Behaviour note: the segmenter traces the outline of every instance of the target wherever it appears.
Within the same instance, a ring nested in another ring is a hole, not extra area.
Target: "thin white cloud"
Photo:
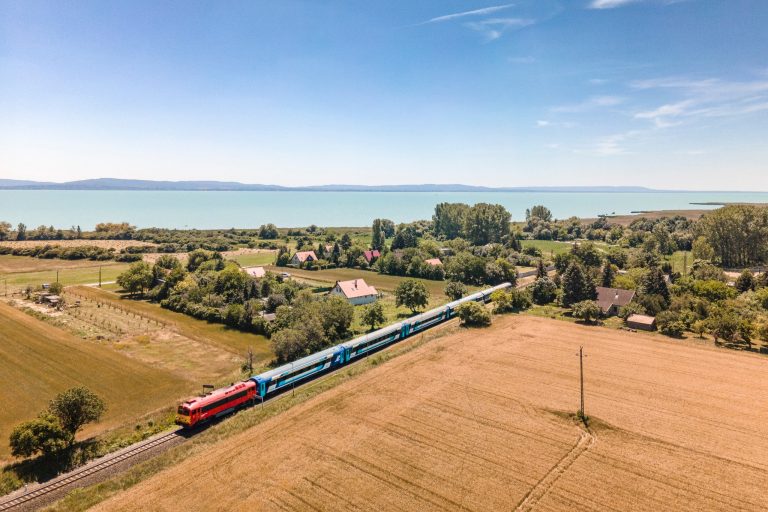
[[[625,101],[624,97],[604,95],[606,96],[594,96],[589,98],[581,103],[557,106],[550,109],[552,112],[563,113],[578,113],[588,111],[593,109],[617,106],[621,104]]]
[[[520,28],[534,24],[536,20],[521,18],[489,18],[480,21],[472,22],[468,22],[464,25],[473,30],[480,32],[488,42],[497,39],[502,36],[505,31],[515,28]]]
[[[536,125],[539,127],[546,127],[551,125],[551,122],[543,120],[537,120]]]
[[[436,23],[453,20],[469,16],[481,16],[490,14],[513,7],[513,3],[493,6],[472,10],[444,15],[432,18],[422,23],[424,24]]]
[[[685,120],[690,121],[697,118],[728,117],[742,116],[762,112],[768,110],[768,80],[762,79],[747,81],[728,81],[717,79],[692,79],[676,77],[667,77],[633,82],[630,86],[638,90],[650,90],[669,91],[683,97],[675,101],[666,103],[651,109],[638,112],[634,115],[634,119],[651,120],[659,129],[680,124]]]
[[[640,0],[593,0],[589,5],[589,9],[609,9],[619,7],[633,3],[634,3]]]

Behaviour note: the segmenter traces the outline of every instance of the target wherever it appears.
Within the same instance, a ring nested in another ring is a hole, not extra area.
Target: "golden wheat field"
[[[463,330],[434,340],[194,456],[98,506],[97,510],[436,510],[636,511],[767,510],[768,502],[768,357],[665,340],[657,335],[631,333],[526,316],[496,318],[493,327],[483,330]],[[578,406],[578,346],[585,347],[586,412],[592,417],[590,430],[582,429],[572,417]]]

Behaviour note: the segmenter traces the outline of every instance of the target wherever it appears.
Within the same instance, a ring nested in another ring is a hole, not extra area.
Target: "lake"
[[[314,224],[321,226],[367,226],[377,216],[399,222],[431,218],[435,204],[442,202],[464,202],[470,204],[485,202],[502,204],[511,212],[514,220],[524,220],[525,209],[540,203],[547,206],[556,218],[578,217],[594,217],[600,214],[627,214],[636,210],[696,209],[715,208],[715,206],[691,206],[695,202],[768,202],[768,192],[646,192],[642,193],[538,192],[348,192],[248,191],[237,192],[187,191],[62,191],[40,190],[0,190],[0,219],[15,224],[22,222],[31,228],[41,225],[53,225],[59,229],[79,225],[85,230],[90,230],[99,222],[128,222],[139,227],[190,228],[251,228],[270,222],[282,227],[299,227]]]

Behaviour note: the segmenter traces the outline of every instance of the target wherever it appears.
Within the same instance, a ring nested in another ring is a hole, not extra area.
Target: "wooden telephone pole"
[[[580,360],[580,415],[584,418],[584,389],[583,366],[583,346],[581,346],[579,354]]]

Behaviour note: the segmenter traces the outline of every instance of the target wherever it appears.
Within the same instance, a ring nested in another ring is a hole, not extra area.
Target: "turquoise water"
[[[190,228],[248,228],[271,222],[281,227],[298,227],[313,224],[321,226],[368,226],[374,218],[381,217],[400,222],[431,218],[435,204],[442,202],[486,202],[502,204],[511,212],[514,220],[524,219],[525,209],[540,203],[551,209],[556,218],[566,218],[570,216],[592,217],[605,213],[626,214],[636,210],[715,208],[711,206],[691,206],[692,202],[768,202],[768,193],[716,192],[608,193],[536,192],[405,192],[207,192],[154,191],[23,191],[0,190],[0,219],[16,224],[23,221],[29,228],[43,224],[63,228],[79,225],[84,229],[92,229],[96,223],[126,221],[139,227]]]

